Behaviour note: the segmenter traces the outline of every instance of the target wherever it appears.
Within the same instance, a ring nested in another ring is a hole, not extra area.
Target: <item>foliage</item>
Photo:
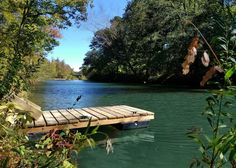
[[[207,119],[210,128],[210,132],[206,132],[204,133],[198,130],[193,130],[188,133],[188,138],[189,137],[199,144],[199,151],[201,152],[201,156],[200,160],[194,159],[190,167],[196,166],[197,167],[201,166],[206,166],[211,168],[216,167],[220,167],[232,165],[232,167],[235,167],[236,151],[235,153],[236,128],[233,124],[233,118],[232,114],[226,111],[231,103],[225,97],[227,96],[229,100],[229,94],[233,90],[222,90],[217,91],[213,91],[212,96],[210,96],[206,99],[208,104],[206,108],[206,111],[201,114]]]
[[[38,68],[36,73],[33,74],[32,81],[38,81],[52,79],[69,79],[67,80],[73,79],[75,78],[73,69],[67,64],[62,60],[61,62],[59,59],[53,59],[50,61],[46,59],[41,63],[41,64],[39,68]]]
[[[58,43],[56,39],[61,37],[59,31],[61,29],[71,26],[72,22],[79,24],[80,21],[86,19],[86,8],[89,1],[85,0],[73,0],[69,1],[57,0],[55,1],[51,0],[47,1],[29,0],[2,0],[0,4],[0,70],[1,68],[0,77],[0,99],[1,99],[7,96],[27,89],[27,85],[31,76],[36,70],[41,61],[49,51],[51,51]]]
[[[86,19],[86,8],[90,1],[88,0],[72,0],[68,1],[60,0],[53,1],[53,0],[42,1],[34,0],[2,0],[0,4],[0,167],[61,167],[70,168],[75,167],[75,161],[72,156],[77,155],[80,150],[86,146],[93,146],[94,142],[92,136],[97,133],[98,126],[90,132],[88,127],[84,134],[77,131],[52,131],[44,136],[39,140],[34,140],[24,132],[27,123],[32,122],[32,118],[30,117],[30,113],[9,102],[10,96],[26,90],[29,84],[41,64],[45,58],[46,54],[58,45],[57,37],[61,39],[60,30],[71,26],[72,22],[79,24],[80,21]],[[72,69],[62,61],[56,60],[50,62],[45,61],[44,68],[48,68],[46,64],[53,64],[54,72],[55,77],[66,78],[71,75]]]
[[[7,167],[50,167],[52,168],[57,167],[61,167],[70,168],[75,167],[79,151],[88,146],[94,147],[95,143],[91,136],[99,133],[104,135],[108,138],[105,134],[98,132],[98,126],[90,131],[90,121],[87,128],[83,134],[77,130],[71,131],[67,130],[63,131],[52,130],[38,140],[35,140],[24,132],[22,129],[26,126],[26,123],[32,121],[32,120],[28,114],[20,109],[16,106],[12,104],[6,104],[5,106],[1,106],[0,115],[1,124],[0,127],[0,166],[4,168]]]
[[[223,79],[218,79],[217,85],[219,88],[218,90],[212,91],[212,95],[206,99],[207,103],[206,111],[201,114],[208,120],[209,131],[202,132],[201,129],[195,129],[188,133],[188,137],[194,140],[199,146],[199,150],[201,153],[201,159],[194,159],[190,167],[202,167],[206,166],[210,168],[220,168],[224,166],[231,167],[236,167],[236,133],[236,126],[233,119],[233,113],[227,112],[229,107],[232,103],[233,99],[236,90],[234,86],[231,86],[231,82],[232,76],[236,73],[235,64],[236,66],[235,57],[235,46],[236,40],[234,30],[235,32],[234,22],[230,23],[233,26],[225,27],[225,36],[220,36],[215,38],[215,49],[218,49],[217,52],[214,51],[205,38],[196,26],[192,22],[192,24],[200,34],[203,39],[208,46],[211,53],[213,57],[210,65],[209,69],[205,75],[202,80],[201,85],[205,85],[207,81],[219,73],[217,72],[224,72],[224,76],[218,77]],[[211,70],[216,67],[219,69],[214,71]],[[216,53],[219,55],[217,57]]]
[[[191,82],[198,85],[202,77],[206,70],[199,64],[201,55],[203,54],[206,44],[201,41],[195,62],[192,67],[188,76],[183,76],[180,72],[181,68],[181,64],[187,52],[186,47],[188,43],[195,33],[195,29],[189,25],[187,21],[193,22],[199,29],[208,41],[213,41],[216,36],[224,36],[218,23],[219,22],[224,25],[229,25],[235,17],[235,13],[230,6],[226,6],[222,1],[214,1],[200,0],[196,1],[176,0],[150,0],[146,1],[132,0],[128,4],[122,17],[116,17],[111,20],[111,26],[97,31],[91,43],[91,50],[86,55],[83,66],[82,71],[84,75],[91,79],[106,79],[118,81],[125,77],[129,79],[132,77],[138,81],[150,81],[158,78],[163,82],[169,78],[174,77],[180,80]],[[224,2],[227,4],[232,5],[231,1]],[[218,51],[214,45],[213,44],[213,50]]]

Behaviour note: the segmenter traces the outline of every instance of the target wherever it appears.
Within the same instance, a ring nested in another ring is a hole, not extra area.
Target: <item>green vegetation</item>
[[[236,45],[236,35],[235,30],[232,26],[225,28],[225,36],[215,38],[215,44],[218,49],[216,53],[205,39],[205,38],[196,26],[192,23],[191,23],[199,33],[207,45],[207,50],[209,49],[212,53],[214,57],[211,64],[209,57],[207,53],[204,54],[201,60],[203,65],[208,68],[208,70],[205,75],[204,75],[200,84],[203,86],[215,75],[217,75],[219,79],[215,84],[220,89],[210,91],[212,95],[207,98],[207,106],[205,110],[202,114],[207,119],[209,128],[199,129],[194,129],[186,135],[196,142],[200,146],[199,149],[201,156],[199,159],[194,159],[190,166],[191,167],[205,167],[213,168],[215,167],[220,168],[224,166],[231,167],[235,168],[236,164],[236,143],[235,145],[236,137],[236,129],[234,121],[234,114],[229,112],[229,108],[232,104],[234,100],[234,96],[236,95],[236,90],[235,86],[231,86],[232,82],[231,83],[232,77],[236,72],[235,66],[236,64],[234,57],[235,57],[235,53],[234,49]],[[190,70],[190,66],[195,60],[194,58],[196,54],[198,46],[198,38],[194,37],[188,49],[189,50],[188,54],[185,58],[185,62],[182,64],[183,70],[183,74],[188,74]],[[224,59],[219,59],[216,54],[218,54]],[[225,75],[220,75],[223,73]]]
[[[219,36],[224,36],[225,33],[224,28],[228,26],[232,26],[235,21],[235,9],[231,6],[236,1],[197,0],[192,1],[180,0],[148,0],[144,1],[138,0],[132,0],[126,8],[123,17],[116,17],[111,20],[111,24],[109,28],[105,28],[96,32],[91,43],[91,50],[86,55],[83,66],[82,71],[87,78],[95,80],[116,81],[135,81],[139,82],[148,81],[158,81],[163,83],[167,82],[196,85],[199,86],[202,77],[207,70],[200,62],[207,44],[201,40],[196,58],[198,60],[193,64],[190,73],[185,77],[181,72],[181,65],[185,56],[188,51],[186,47],[194,35],[196,31],[194,27],[188,22],[190,21],[198,27],[206,39],[213,44],[214,40]],[[216,52],[220,49],[215,45],[211,46]],[[210,58],[215,57],[209,51]],[[219,59],[224,59],[220,54]]]
[[[22,130],[27,122],[32,121],[32,118],[28,115],[29,113],[22,110],[13,104],[9,103],[4,106],[0,106],[1,109],[0,114],[0,155],[0,167],[3,168],[13,167],[11,168],[20,167],[41,167],[54,168],[58,167],[69,168],[73,168],[78,164],[76,159],[79,151],[88,146],[92,147],[96,144],[92,138],[93,134],[97,134],[98,127],[97,127],[90,131],[88,126],[87,130],[83,133],[76,131],[72,132],[68,130],[58,132],[57,130],[53,130],[41,138],[34,140]]]
[[[30,78],[37,70],[37,68],[47,53],[59,44],[56,39],[61,37],[59,31],[71,25],[73,21],[79,25],[80,20],[86,20],[86,8],[89,2],[86,0],[73,0],[67,1],[61,0],[51,1],[23,0],[2,0],[0,4],[0,58],[0,100],[13,94],[18,93],[23,90],[26,90],[30,82]]]
[[[47,74],[47,77],[70,78],[71,70],[63,61],[55,60],[51,62],[44,60],[47,53],[58,45],[57,38],[61,37],[59,31],[69,26],[75,21],[78,25],[81,20],[86,20],[86,8],[89,2],[86,0],[69,0],[71,1],[58,0],[54,1],[50,0],[45,1],[31,0],[1,0],[0,5],[0,96],[0,167],[6,168],[9,167],[61,167],[70,168],[75,167],[75,160],[72,159],[72,154],[75,155],[85,146],[93,145],[92,135],[97,133],[97,127],[89,134],[88,128],[84,134],[78,132],[62,131],[60,132],[53,130],[39,140],[34,141],[22,130],[27,122],[32,122],[32,119],[24,109],[20,109],[14,104],[10,103],[12,96],[28,89],[28,87],[33,78],[38,78],[38,75],[45,75],[42,68],[48,68],[48,64],[54,65],[53,74]],[[39,65],[43,62],[40,68],[38,72]]]
[[[36,73],[33,74],[32,81],[38,81],[52,79],[64,79],[68,80],[72,79],[76,79],[75,75],[74,77],[74,72],[72,68],[62,60],[61,62],[59,59],[54,59],[50,61],[46,59],[41,63],[41,64],[39,68],[38,68]]]

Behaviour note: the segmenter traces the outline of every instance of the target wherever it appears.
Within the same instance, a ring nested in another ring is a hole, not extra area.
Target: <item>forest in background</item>
[[[195,62],[191,66],[190,72],[186,75],[182,75],[182,64],[188,51],[187,47],[196,33],[199,35],[194,26],[198,28],[202,34],[210,44],[216,53],[221,53],[224,49],[227,54],[227,59],[223,54],[219,54],[220,60],[231,61],[235,63],[235,44],[227,41],[233,40],[235,34],[234,30],[235,26],[236,9],[234,0],[193,0],[189,1],[183,0],[131,0],[128,4],[122,17],[114,17],[110,22],[110,27],[98,30],[94,35],[90,45],[91,50],[86,55],[81,71],[88,79],[98,81],[121,82],[150,82],[169,83],[195,85],[198,87],[203,75],[209,70],[201,64],[201,57],[205,51],[211,59],[215,58],[210,50],[206,52],[207,44],[200,38],[198,51]],[[211,65],[216,64],[212,60]]]
[[[75,74],[75,73],[73,69],[67,64],[63,61],[65,60],[56,59],[48,60],[49,59],[44,59],[37,70],[35,74],[33,75],[32,79],[33,83],[35,81],[39,81],[53,79],[66,79],[64,80],[78,79],[74,76]]]

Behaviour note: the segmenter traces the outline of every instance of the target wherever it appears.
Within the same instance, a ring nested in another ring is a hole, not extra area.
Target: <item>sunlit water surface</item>
[[[176,88],[170,88],[158,86],[117,84],[97,83],[82,81],[46,81],[35,86],[32,91],[31,100],[40,105],[45,110],[64,108],[71,107],[78,95],[82,95],[82,97],[75,107],[78,108],[83,107],[115,105],[119,105],[123,104],[141,108],[155,112],[155,120],[150,121],[150,126],[147,128],[124,131],[113,129],[112,133],[109,133],[113,141],[114,153],[107,155],[104,145],[99,145],[92,149],[87,149],[82,151],[78,160],[79,168],[169,168],[181,168],[188,167],[192,159],[198,155],[198,147],[191,140],[187,138],[186,133],[188,129],[194,126],[206,126],[206,121],[202,118],[201,113],[204,109],[206,104],[205,99],[207,95],[205,90],[195,90]]]

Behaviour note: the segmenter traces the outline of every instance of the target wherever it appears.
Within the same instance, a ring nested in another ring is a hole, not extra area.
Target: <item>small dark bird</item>
[[[72,109],[80,99],[81,99],[82,95],[79,95],[76,99],[71,108],[70,106],[68,109]]]
[[[81,98],[82,96],[80,94],[76,99],[77,103]]]
[[[80,94],[76,99],[76,100],[73,105],[74,106],[75,106],[77,102],[81,99],[82,96]]]

